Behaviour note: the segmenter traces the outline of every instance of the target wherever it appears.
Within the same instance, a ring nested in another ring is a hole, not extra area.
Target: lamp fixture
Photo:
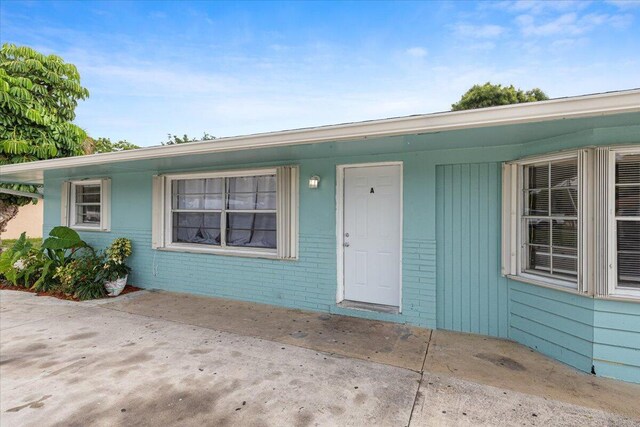
[[[309,177],[309,188],[312,189],[317,189],[319,185],[320,179],[320,177],[316,175]]]

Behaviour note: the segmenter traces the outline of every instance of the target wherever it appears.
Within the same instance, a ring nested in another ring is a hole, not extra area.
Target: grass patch
[[[16,243],[17,239],[2,239],[2,241],[1,248],[6,249],[10,248]],[[41,238],[27,238],[28,241],[32,243],[33,247],[36,249],[40,247],[42,243],[43,239]]]

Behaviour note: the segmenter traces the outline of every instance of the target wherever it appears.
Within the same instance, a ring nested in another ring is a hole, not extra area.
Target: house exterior
[[[101,249],[118,236],[132,239],[134,251],[129,282],[141,287],[214,296],[512,339],[583,371],[640,383],[640,90],[626,91],[467,111],[433,114],[253,135],[0,167],[2,182],[44,183],[44,233],[61,224],[77,228],[87,242]]]

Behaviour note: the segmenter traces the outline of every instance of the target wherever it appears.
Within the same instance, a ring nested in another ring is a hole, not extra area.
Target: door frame
[[[403,182],[404,178],[403,167],[403,161],[388,161],[386,162],[379,162],[348,164],[344,164],[336,165],[336,224],[337,284],[336,303],[341,303],[344,299],[345,290],[344,275],[344,249],[343,245],[344,223],[344,189],[345,169],[382,166],[400,166],[400,211],[399,253],[399,299],[398,312],[402,314],[402,297],[403,243],[403,224],[404,214],[403,207],[404,201]]]

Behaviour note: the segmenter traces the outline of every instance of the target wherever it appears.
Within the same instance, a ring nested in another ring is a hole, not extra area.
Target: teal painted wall
[[[441,165],[437,167],[437,195],[436,199],[437,215],[437,328],[508,338],[509,303],[507,281],[500,273],[500,255],[501,163]]]
[[[510,308],[509,337],[519,342],[565,363],[587,372],[591,372],[593,351],[593,299],[565,292],[513,281],[509,281]]]
[[[423,211],[427,198],[413,196],[421,191],[420,183],[428,180],[427,173],[411,155],[403,153],[383,156],[358,156],[346,158],[302,159],[295,162],[300,165],[300,240],[299,261],[287,261],[204,254],[170,252],[151,249],[151,184],[153,174],[170,171],[121,172],[105,175],[111,177],[111,232],[81,232],[82,238],[98,249],[105,247],[116,237],[125,236],[132,239],[134,253],[130,260],[132,271],[129,282],[141,287],[216,296],[328,312],[435,327],[435,241],[426,233],[419,214],[404,219],[403,266],[403,309],[400,315],[373,313],[336,307],[336,264],[335,177],[337,164],[398,160],[404,161],[404,210],[411,212]],[[45,233],[60,223],[60,191],[64,178],[47,178],[45,182]],[[320,189],[309,190],[306,181],[314,173],[322,177]],[[254,164],[227,165],[224,169],[238,169],[258,166]]]
[[[593,361],[595,372],[599,375],[615,378],[620,378],[630,381],[640,383],[640,304],[636,303],[605,300],[596,300],[594,302]]]
[[[625,115],[585,120],[572,120],[534,125],[521,125],[456,132],[310,145],[278,149],[140,162],[47,173],[45,179],[45,232],[60,223],[60,189],[63,179],[108,176],[112,178],[112,232],[83,232],[83,238],[96,247],[104,247],[116,237],[127,236],[134,242],[131,283],[144,287],[217,296],[315,310],[509,338],[580,369],[590,372],[592,363],[598,374],[637,381],[640,343],[640,304],[598,300],[503,279],[500,275],[500,162],[524,156],[589,145],[637,143],[640,138],[640,115]],[[229,169],[279,164],[300,164],[300,256],[298,261],[267,260],[216,255],[155,251],[151,249],[151,178],[154,174],[179,171]],[[341,164],[401,160],[404,164],[403,314],[380,314],[336,307],[335,167]],[[309,176],[317,174],[322,178],[319,190],[308,190],[306,182]],[[509,138],[519,143],[508,144]]]

